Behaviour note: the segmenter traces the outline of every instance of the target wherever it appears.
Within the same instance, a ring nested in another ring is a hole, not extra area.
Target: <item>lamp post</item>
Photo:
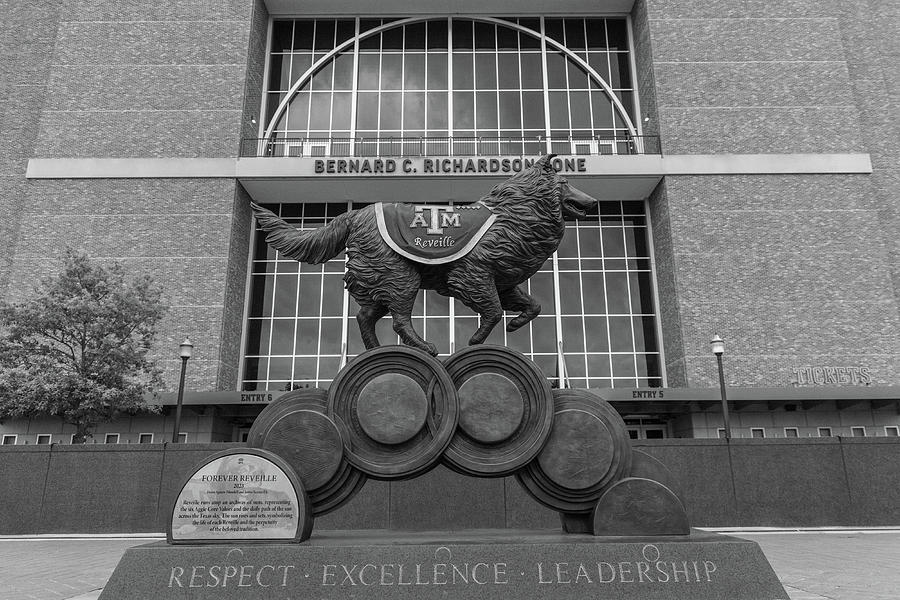
[[[184,386],[187,361],[191,358],[193,346],[187,336],[179,347],[182,361],[179,387],[178,391],[176,412],[174,429],[173,433],[172,442],[177,444],[180,428]]]
[[[725,344],[723,339],[719,336],[715,335],[710,342],[713,353],[717,359],[722,408],[724,420],[725,439],[730,440],[731,436],[731,432],[728,406],[726,394],[723,365],[723,356],[725,349]]]

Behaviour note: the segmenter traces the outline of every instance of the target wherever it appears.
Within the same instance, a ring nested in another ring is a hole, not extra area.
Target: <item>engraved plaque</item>
[[[309,500],[298,478],[289,465],[276,455],[265,450],[248,448],[227,450],[208,457],[191,475],[182,487],[174,505],[168,535],[169,543],[205,543],[247,541],[301,541],[308,538],[312,527],[312,521]]]

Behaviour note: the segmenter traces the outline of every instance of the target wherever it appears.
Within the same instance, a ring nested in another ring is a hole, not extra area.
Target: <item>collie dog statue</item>
[[[436,355],[436,347],[422,338],[412,326],[411,313],[419,289],[431,289],[442,295],[456,298],[481,316],[480,325],[469,341],[469,345],[482,343],[502,317],[504,310],[519,312],[507,325],[508,332],[517,330],[540,314],[541,305],[520,286],[533,275],[560,245],[565,229],[565,218],[581,218],[598,201],[570,185],[553,167],[553,155],[548,155],[493,188],[487,195],[458,213],[444,207],[425,218],[421,209],[415,212],[412,205],[372,205],[339,215],[323,228],[301,231],[257,204],[251,204],[261,228],[268,233],[266,242],[286,257],[317,265],[347,251],[345,286],[361,308],[356,317],[366,349],[379,346],[375,325],[378,320],[389,313],[393,316],[393,326],[403,343]],[[386,231],[386,215],[404,207],[409,210],[397,214],[414,215],[405,225],[406,229],[419,226],[423,233],[412,238],[414,245],[443,250],[441,258],[417,257],[414,248],[405,248]],[[459,213],[486,213],[455,250],[453,238],[443,235],[445,229],[461,226]]]

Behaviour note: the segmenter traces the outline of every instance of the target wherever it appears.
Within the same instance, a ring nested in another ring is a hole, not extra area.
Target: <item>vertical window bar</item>
[[[542,70],[544,105],[545,131],[545,149],[547,153],[551,153],[550,126],[550,113],[549,86],[547,64],[547,50],[545,24],[545,17],[541,16],[540,21],[541,45]],[[558,285],[558,269],[556,259],[556,253],[554,253],[554,269],[555,285]]]
[[[359,47],[360,25],[360,17],[355,17],[355,38],[353,46],[353,64],[352,75],[350,128],[349,155],[354,157],[356,153],[355,147],[355,143],[357,132],[358,84],[359,70]],[[345,305],[345,314],[346,312],[346,303]],[[346,342],[346,335],[344,339]]]
[[[652,289],[652,295],[654,311],[655,332],[656,336],[659,367],[662,387],[668,387],[667,378],[667,372],[665,358],[665,351],[663,345],[663,336],[661,320],[661,308],[657,279],[657,267],[656,265],[649,198],[644,200],[644,211],[647,225],[646,230],[647,242],[650,266],[650,281]]]
[[[343,292],[342,321],[341,346],[341,352],[340,369],[343,369],[347,361],[348,337],[349,300],[350,298],[349,291],[344,287]],[[347,258],[345,252],[343,274],[346,275],[347,269]],[[352,211],[352,201],[347,200],[347,211]],[[359,30],[359,20],[357,17],[357,33]]]
[[[556,306],[555,317],[556,340],[559,383],[560,390],[569,385],[565,379],[566,367],[564,357],[564,341],[562,331],[562,311],[559,276],[558,250],[552,254],[554,301]],[[541,20],[543,32],[543,16]],[[545,84],[546,82],[546,69],[545,71]]]
[[[453,56],[452,52],[453,48],[453,18],[448,16],[447,21],[448,32],[447,41],[447,60],[448,64],[447,73],[447,86],[448,126],[449,146],[448,150],[449,155],[453,156],[454,116],[453,93]]]
[[[632,91],[634,118],[636,131],[639,137],[634,140],[635,153],[643,155],[644,153],[643,122],[640,99],[636,65],[634,39],[632,29],[632,19],[629,14],[626,18],[626,25],[629,53],[629,65],[632,77]],[[645,211],[648,216],[649,218],[649,211]]]

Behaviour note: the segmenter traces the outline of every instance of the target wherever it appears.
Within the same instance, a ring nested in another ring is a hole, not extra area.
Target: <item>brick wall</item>
[[[870,153],[874,169],[873,175],[667,177],[650,199],[669,386],[714,386],[717,377],[709,353],[709,338],[717,332],[727,340],[726,375],[731,385],[790,385],[792,365],[868,365],[877,383],[900,384],[900,324],[898,287],[897,162],[900,140],[897,124],[897,40],[887,32],[900,21],[896,7],[799,0],[775,4],[754,0],[720,3],[649,0],[637,3],[633,16],[638,47],[649,48],[653,81],[651,101],[665,153]]]
[[[23,192],[27,164],[37,135],[42,104],[48,92],[47,85],[51,62],[51,52],[56,36],[60,8],[58,2],[36,0],[26,3],[7,0],[0,0],[0,9],[3,15],[0,26],[0,129],[0,298],[8,285],[14,244],[18,235],[24,203]]]
[[[0,184],[4,252],[0,264],[0,298],[14,302],[26,298],[41,277],[58,272],[58,258],[67,246],[83,250],[95,259],[120,261],[136,273],[149,274],[166,287],[165,301],[172,307],[161,324],[154,352],[162,361],[168,386],[176,385],[180,364],[175,349],[186,334],[195,342],[195,353],[188,370],[188,388],[197,391],[236,388],[250,223],[248,197],[233,179],[24,180],[27,159],[33,157],[205,157],[237,157],[242,136],[255,136],[260,102],[268,18],[263,1],[206,2],[71,0],[41,14],[42,8],[4,11],[18,16],[10,37],[4,38],[4,56],[17,57],[9,66],[11,78],[0,81],[5,121],[23,123],[19,130],[7,132],[5,144],[19,144],[4,158]]]
[[[253,3],[237,0],[183,3],[161,0],[148,2],[100,0],[74,0],[64,3],[52,53],[47,96],[34,155],[40,157],[235,157],[240,139]]]

